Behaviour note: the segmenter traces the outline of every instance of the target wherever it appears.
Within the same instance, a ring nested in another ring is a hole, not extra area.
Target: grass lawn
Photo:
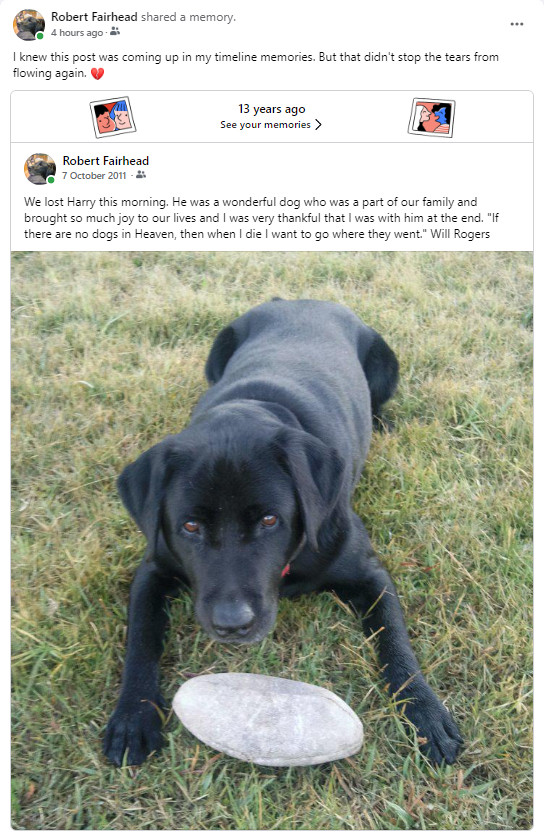
[[[16,253],[13,257],[13,737],[13,826],[17,829],[523,829],[532,826],[531,649],[532,259],[529,253]],[[342,301],[383,334],[401,360],[401,384],[387,411],[395,429],[374,437],[368,463],[353,500],[375,546],[396,581],[417,656],[428,679],[454,713],[467,746],[455,766],[431,767],[406,735],[383,688],[371,646],[365,642],[355,617],[330,594],[281,602],[276,628],[260,645],[236,648],[214,644],[195,623],[188,595],[173,604],[172,625],[162,667],[164,695],[170,699],[189,673],[240,671],[286,676],[328,687],[345,699],[363,720],[366,740],[359,756],[311,768],[271,769],[238,762],[199,743],[172,717],[165,750],[138,769],[114,769],[101,756],[101,735],[116,699],[122,662],[129,584],[145,544],[115,493],[115,476],[145,448],[184,426],[205,384],[203,365],[215,334],[234,317],[274,295]]]

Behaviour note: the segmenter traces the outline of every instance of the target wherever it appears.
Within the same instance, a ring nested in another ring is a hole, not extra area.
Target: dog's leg
[[[162,746],[163,704],[159,689],[159,661],[162,651],[168,616],[166,609],[168,597],[174,597],[179,589],[179,580],[162,576],[153,563],[144,560],[137,571],[131,587],[129,607],[126,655],[121,692],[117,706],[109,721],[105,734],[103,746],[105,755],[116,765],[122,765],[125,752],[127,764],[138,765],[153,751]]]
[[[393,351],[381,336],[371,329],[365,327],[360,333],[358,348],[358,356],[366,376],[371,396],[371,406],[374,428],[390,428],[381,416],[382,405],[391,398],[395,391],[398,383],[399,369],[398,361]]]
[[[436,696],[424,678],[410,644],[399,600],[392,580],[371,549],[367,534],[361,522],[357,517],[358,524],[354,533],[351,545],[330,570],[326,582],[326,587],[331,588],[362,617],[362,624],[366,635],[373,637],[383,675],[389,685],[389,691],[400,711],[417,729],[423,752],[433,761],[450,763],[454,761],[462,743],[462,738],[449,712]]]

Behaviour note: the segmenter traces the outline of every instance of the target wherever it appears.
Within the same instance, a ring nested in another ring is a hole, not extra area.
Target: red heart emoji
[[[104,69],[102,68],[92,68],[91,71],[91,75],[97,80],[99,80],[104,74]]]

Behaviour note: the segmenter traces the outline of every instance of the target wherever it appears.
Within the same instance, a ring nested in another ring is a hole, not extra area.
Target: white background
[[[98,208],[66,215],[78,218],[77,231],[90,237],[75,239],[74,224],[57,225],[49,240],[29,238],[26,229],[45,229],[36,217],[51,218],[51,210],[43,207],[44,197],[118,198],[203,198],[208,200],[267,196],[294,201],[305,197],[358,199],[387,197],[401,219],[405,211],[422,213],[422,198],[478,199],[477,212],[487,221],[490,213],[499,213],[498,221],[469,227],[478,231],[486,230],[486,236],[468,240],[472,249],[531,250],[533,245],[532,203],[533,159],[532,92],[522,91],[446,91],[433,93],[436,98],[453,99],[457,105],[452,137],[408,134],[412,103],[418,91],[307,91],[151,92],[127,90],[137,131],[95,137],[87,92],[14,92],[11,97],[12,117],[12,249],[89,249]],[[251,224],[262,233],[252,240],[236,223],[220,226],[236,232],[236,239],[207,240],[180,238],[172,207],[165,212],[147,212],[147,216],[171,220],[152,225],[154,229],[173,229],[175,239],[121,239],[119,220],[118,238],[106,237],[115,249],[200,249],[209,245],[217,249],[301,249],[315,244],[298,236],[286,240],[265,234],[286,227],[275,222]],[[448,239],[431,237],[428,226],[442,228],[440,221],[424,225],[428,232],[420,239],[395,238],[394,230],[410,231],[415,227],[396,222],[389,238],[333,239],[332,228],[363,229],[353,220],[336,224],[325,221],[323,209],[319,218],[306,227],[323,238],[315,246],[320,249],[466,249],[463,224],[451,223]],[[54,185],[37,187],[25,178],[23,161],[36,151],[50,155],[58,165]],[[139,166],[104,165],[104,155],[149,158],[145,180],[135,178]],[[266,124],[305,122],[311,129],[265,129]],[[255,109],[280,106],[282,114],[255,114]],[[294,105],[305,109],[300,116],[285,115],[285,109]],[[42,207],[29,208],[29,197],[42,199]],[[238,212],[257,215],[268,210],[240,208]],[[54,235],[59,231],[73,230],[69,240]],[[455,203],[448,215],[464,216]],[[111,173],[122,172],[124,179],[107,179]],[[244,104],[248,104],[250,115],[239,113]],[[63,165],[65,157],[82,163]],[[378,214],[385,215],[388,210],[385,202]],[[373,222],[372,229],[388,229]],[[218,224],[208,223],[204,233]],[[305,224],[287,225],[300,230]],[[95,173],[107,178],[89,179]],[[120,94],[111,90],[111,101]]]

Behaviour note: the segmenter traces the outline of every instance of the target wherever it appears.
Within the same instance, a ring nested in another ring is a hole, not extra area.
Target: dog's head
[[[317,553],[326,549],[332,530],[339,532],[345,468],[337,453],[309,434],[295,428],[269,429],[263,432],[231,427],[215,427],[213,432],[192,427],[153,446],[125,469],[117,482],[123,502],[147,538],[147,559],[168,560],[170,570],[177,570],[191,582],[197,619],[211,636],[223,642],[252,643],[260,640],[274,627],[280,586],[283,569],[304,546]]]

